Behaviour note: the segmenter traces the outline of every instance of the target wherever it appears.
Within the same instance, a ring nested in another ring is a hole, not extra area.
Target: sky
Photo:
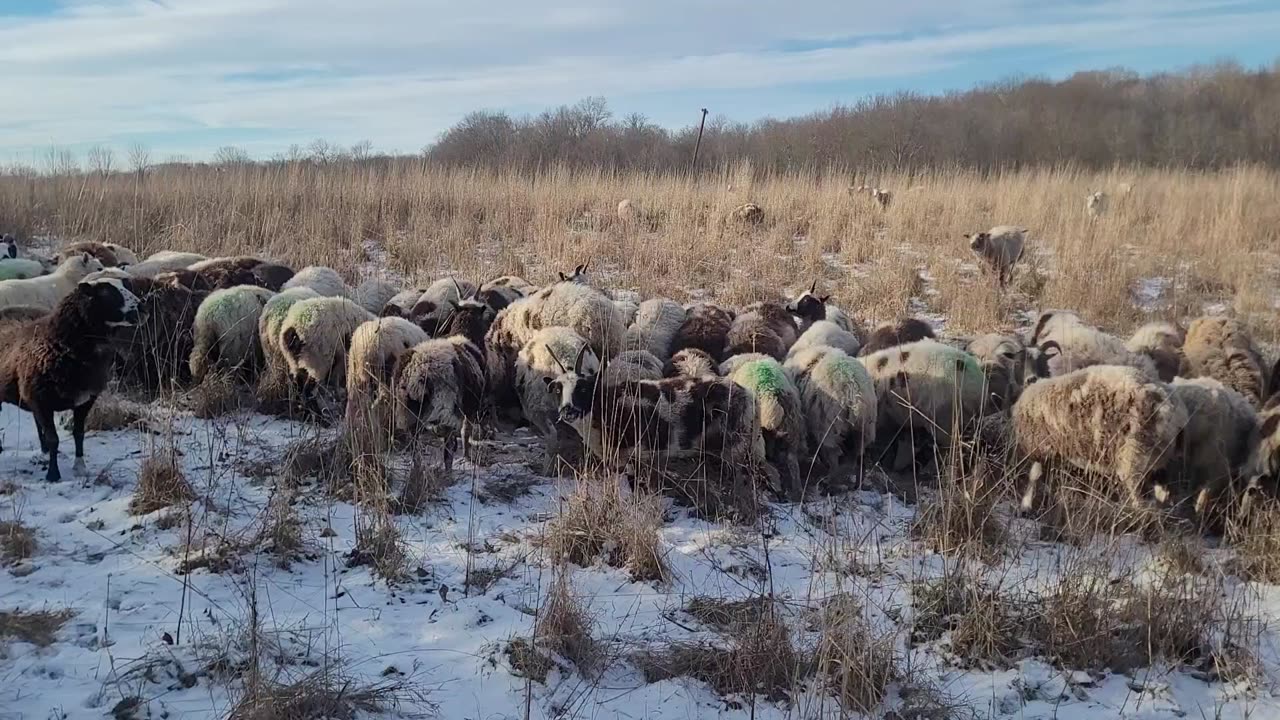
[[[1250,67],[1269,66],[1280,57],[1280,2],[1273,0],[546,0],[0,0],[0,161],[38,165],[52,146],[82,154],[95,145],[111,147],[120,158],[132,145],[146,145],[154,158],[209,159],[220,146],[236,146],[261,159],[319,138],[344,146],[367,140],[379,152],[417,152],[470,111],[485,109],[524,114],[601,95],[617,117],[636,111],[672,129],[696,123],[702,106],[736,121],[797,115],[889,91],[939,92],[1017,76],[1065,77],[1076,71],[1122,66],[1146,73],[1229,59]]]

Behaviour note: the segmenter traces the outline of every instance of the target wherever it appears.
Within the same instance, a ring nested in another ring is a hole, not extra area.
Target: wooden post
[[[707,108],[701,108],[701,120],[693,157],[691,169],[696,171],[697,162],[699,157],[700,147],[705,127],[705,119],[708,113]]]

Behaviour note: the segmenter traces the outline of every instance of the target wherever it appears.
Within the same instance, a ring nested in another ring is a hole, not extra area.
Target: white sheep
[[[1010,423],[1018,455],[1033,462],[1021,505],[1026,511],[1033,507],[1046,463],[1064,463],[1084,472],[1114,477],[1135,507],[1145,504],[1144,491],[1149,481],[1156,483],[1156,497],[1167,493],[1163,476],[1188,417],[1185,405],[1172,398],[1169,387],[1131,366],[1096,365],[1029,385],[1012,409]]]
[[[1181,455],[1178,459],[1186,488],[1195,496],[1194,507],[1198,515],[1216,523],[1233,481],[1244,472],[1255,455],[1259,442],[1260,424],[1258,413],[1243,395],[1210,378],[1176,378],[1172,381],[1170,396],[1185,407],[1188,417],[1180,445]]]
[[[217,369],[232,371],[252,371],[256,369],[260,345],[258,336],[259,318],[266,303],[274,294],[269,290],[252,286],[238,286],[212,292],[197,308],[194,327],[194,344],[189,361],[191,375],[198,382]]]
[[[1010,407],[1018,398],[1024,386],[1036,377],[1036,366],[1039,361],[1039,350],[1032,348],[1027,348],[1019,336],[989,333],[968,340],[963,348],[977,359],[987,379],[990,396],[999,401],[1002,409]]]
[[[1182,348],[1185,338],[1185,331],[1173,323],[1161,321],[1145,324],[1137,329],[1125,343],[1126,348],[1131,352],[1144,354],[1152,359],[1159,377],[1163,382],[1169,382],[1178,376],[1185,376],[1189,371],[1187,360]]]
[[[573,434],[559,423],[560,399],[547,392],[547,380],[559,377],[580,355],[583,372],[594,373],[599,372],[600,362],[583,337],[568,327],[549,327],[536,332],[520,349],[515,362],[515,388],[523,415],[543,439],[545,452],[543,474],[554,473],[564,443],[573,441]]]
[[[483,283],[480,287],[480,291],[491,290],[502,288],[510,288],[516,291],[522,296],[526,296],[532,294],[538,290],[537,286],[530,283],[522,277],[514,275],[503,275]]]
[[[813,346],[789,355],[785,366],[792,374],[800,394],[810,449],[818,463],[829,475],[843,464],[859,461],[866,447],[877,438],[878,404],[874,383],[866,368],[851,355],[833,347]]]
[[[349,298],[352,292],[339,273],[331,268],[322,266],[307,266],[300,270],[289,280],[282,285],[281,291],[297,287],[309,287],[324,297],[334,297]]]
[[[662,362],[670,357],[672,344],[686,318],[686,312],[683,306],[669,299],[663,298],[653,298],[640,303],[634,320],[626,331],[623,347],[629,350],[646,350]]]
[[[634,223],[638,220],[640,213],[638,205],[629,199],[623,199],[618,204],[616,210],[617,219],[624,225],[629,225]]]
[[[264,368],[271,381],[283,379],[288,374],[288,368],[280,341],[280,332],[285,318],[293,305],[303,300],[322,297],[310,287],[298,287],[285,290],[271,297],[264,306],[259,318],[259,339],[264,359]]]
[[[290,377],[301,387],[305,389],[311,386],[339,387],[345,384],[346,357],[352,333],[363,323],[376,317],[345,297],[320,297],[298,301],[290,307],[280,328],[280,343]]]
[[[940,447],[949,445],[954,431],[965,429],[973,419],[999,409],[998,398],[992,398],[987,378],[977,359],[970,353],[927,339],[887,349],[859,358],[874,382],[880,417],[881,430],[909,427],[929,432]]]
[[[694,347],[687,347],[676,352],[664,365],[664,377],[718,377],[718,364],[713,356],[704,350]]]
[[[605,370],[603,376],[604,381],[608,384],[617,384],[625,381],[646,380],[659,380],[663,378],[663,362],[647,350],[625,350],[611,360]]]
[[[36,260],[26,258],[6,257],[0,259],[0,280],[30,279],[46,275],[46,270],[44,264]]]
[[[803,495],[802,479],[799,468],[799,458],[808,456],[808,441],[800,394],[790,375],[776,359],[762,354],[744,354],[726,360],[720,367],[721,375],[750,392],[756,400],[757,416],[765,443],[765,458],[777,471],[782,490],[791,501],[799,501]]]
[[[115,255],[119,267],[133,266],[139,263],[138,257],[134,251],[124,246],[115,243],[108,242],[104,245]]]
[[[1085,205],[1086,215],[1091,218],[1097,218],[1104,214],[1108,208],[1108,197],[1106,193],[1102,191],[1091,192],[1086,196]]]
[[[788,353],[789,357],[809,349],[819,347],[832,347],[840,350],[851,356],[856,356],[861,347],[861,343],[856,335],[840,327],[835,323],[825,320],[820,320],[810,324],[791,347]]]
[[[1025,251],[1027,229],[1015,226],[1002,225],[994,227],[987,231],[963,235],[969,242],[970,249],[997,275],[1000,287],[1004,287],[1012,276],[1014,267],[1021,259]]]
[[[637,316],[639,309],[639,304],[628,299],[619,299],[615,298],[612,300],[618,315],[624,326],[629,327],[634,321]]]
[[[1188,327],[1183,350],[1191,376],[1211,377],[1242,394],[1256,407],[1260,407],[1266,397],[1265,391],[1268,386],[1267,370],[1260,351],[1243,325],[1237,320],[1220,317],[1204,317],[1193,321]]]
[[[372,277],[364,280],[355,288],[351,296],[352,300],[371,313],[379,315],[388,302],[399,293],[395,285],[383,279]]]
[[[141,262],[128,265],[128,272],[135,277],[154,277],[162,273],[184,270],[193,264],[207,259],[206,256],[196,253],[191,253],[171,251],[158,251]]]
[[[1129,350],[1124,341],[1085,323],[1076,314],[1058,311],[1046,311],[1040,315],[1032,335],[1031,344],[1036,345],[1041,354],[1038,374],[1044,376],[1060,376],[1092,365],[1121,365],[1134,367],[1145,373],[1153,379],[1158,379],[1159,375],[1155,363],[1148,354]]]
[[[7,280],[0,281],[0,308],[17,305],[37,307],[52,311],[61,299],[67,295],[88,275],[103,269],[103,265],[95,258],[86,253],[71,257],[61,263],[53,273],[32,278]]]
[[[347,357],[346,382],[347,393],[346,424],[353,437],[370,440],[367,451],[378,452],[387,449],[394,430],[393,401],[391,394],[391,384],[396,362],[412,348],[431,339],[420,327],[405,319],[397,317],[384,317],[364,322],[353,332]]]

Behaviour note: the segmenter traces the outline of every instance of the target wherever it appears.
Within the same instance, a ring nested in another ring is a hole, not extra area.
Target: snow
[[[266,640],[279,646],[283,672],[297,678],[330,658],[342,658],[347,672],[371,682],[401,672],[428,693],[429,703],[404,704],[394,715],[413,716],[435,708],[442,718],[522,718],[528,693],[532,717],[749,718],[754,711],[748,698],[723,698],[697,680],[680,678],[647,684],[626,658],[627,649],[654,642],[715,637],[680,610],[692,597],[749,598],[773,588],[802,644],[808,638],[798,614],[841,591],[860,599],[873,625],[905,635],[899,623],[909,616],[911,582],[939,574],[944,562],[907,536],[916,509],[892,494],[870,490],[771,511],[767,542],[754,530],[691,518],[686,510],[671,508],[660,536],[674,577],[669,584],[634,582],[626,571],[601,565],[572,569],[572,588],[593,615],[596,637],[617,657],[593,683],[567,667],[552,671],[545,686],[514,675],[503,649],[512,638],[532,635],[534,616],[554,571],[537,542],[572,482],[533,477],[523,463],[537,458],[539,448],[526,434],[494,439],[486,468],[459,460],[455,485],[421,515],[399,517],[416,573],[391,588],[364,567],[346,568],[346,555],[354,543],[355,507],[326,498],[318,486],[303,487],[299,508],[314,555],[282,570],[262,548],[243,548],[241,571],[179,573],[188,521],[163,522],[171,510],[133,517],[127,507],[142,459],[171,432],[186,475],[201,497],[190,509],[194,536],[250,537],[274,491],[273,478],[250,478],[255,466],[279,470],[288,443],[320,432],[310,425],[248,413],[207,422],[160,406],[150,423],[161,435],[136,430],[91,433],[86,442],[91,477],[44,484],[31,417],[7,405],[0,412],[5,451],[0,457],[0,476],[16,482],[17,492],[0,498],[5,513],[38,530],[39,548],[22,576],[0,575],[0,608],[70,608],[75,614],[48,649],[0,640],[0,719],[102,718],[125,696],[140,696],[151,717],[225,718],[237,691],[196,671],[218,652],[241,659],[252,588]],[[899,637],[899,648],[947,695],[985,717],[1280,717],[1280,703],[1263,686],[1250,696],[1231,684],[1203,682],[1180,670],[1144,670],[1129,676],[1063,672],[1032,658],[1008,670],[985,671],[951,666],[934,644],[907,648]],[[810,686],[787,704],[756,699],[755,718],[832,716],[834,706]],[[1050,581],[1060,545],[1032,542],[1008,570],[1040,583]],[[464,592],[469,561],[474,568],[512,568],[486,591]],[[513,482],[529,484],[529,492],[509,503],[494,499],[488,489]],[[1267,618],[1280,609],[1280,595],[1272,588],[1254,588]],[[1271,677],[1280,665],[1269,630],[1263,659]],[[893,692],[886,708],[901,703]]]

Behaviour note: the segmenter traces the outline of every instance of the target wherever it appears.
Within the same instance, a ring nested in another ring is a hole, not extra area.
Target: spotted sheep
[[[1044,377],[1055,377],[1095,365],[1120,365],[1133,367],[1156,380],[1160,375],[1152,358],[1147,353],[1131,351],[1123,340],[1085,323],[1074,313],[1050,309],[1040,314],[1029,338],[1029,344],[1036,346],[1040,354],[1037,374]]]
[[[558,326],[543,329],[534,334],[521,348],[516,358],[514,384],[523,416],[543,440],[545,453],[543,467],[544,472],[549,474],[555,471],[563,446],[577,442],[572,430],[560,422],[560,399],[546,392],[546,380],[557,378],[566,372],[565,364],[579,358],[578,364],[582,371],[596,374],[600,368],[600,361],[585,339],[572,329]]]
[[[57,458],[59,440],[54,418],[56,412],[73,410],[74,471],[78,476],[87,474],[84,457],[85,419],[110,379],[113,357],[112,334],[115,329],[136,324],[138,320],[138,300],[119,280],[109,278],[76,284],[45,317],[0,328],[0,401],[13,404],[31,413],[35,421],[42,450],[48,455],[47,482],[62,479]]]
[[[734,318],[727,335],[724,356],[729,357],[744,353],[762,353],[780,361],[784,360],[789,349],[797,340],[798,332],[790,313],[780,304],[772,302],[757,302],[749,305]]]
[[[670,349],[673,357],[686,349],[696,349],[707,353],[717,365],[726,358],[726,348],[728,336],[734,320],[734,312],[713,303],[696,303],[686,307],[686,316],[673,338]]]
[[[844,331],[861,336],[861,331],[843,310],[830,302],[830,296],[818,296],[816,279],[809,289],[793,300],[787,303],[786,310],[795,316],[801,332],[806,331],[814,322],[825,321],[832,323]],[[864,338],[858,337],[859,343]]]
[[[866,342],[860,349],[858,355],[864,356],[902,345],[916,342],[927,339],[935,339],[936,335],[931,325],[925,321],[914,318],[904,318],[896,322],[883,323],[874,328]]]
[[[353,437],[367,443],[363,451],[382,451],[387,449],[394,434],[394,400],[391,389],[395,365],[402,356],[414,347],[430,339],[424,330],[408,320],[397,317],[384,317],[365,321],[353,332],[347,356],[346,383],[346,426]]]

